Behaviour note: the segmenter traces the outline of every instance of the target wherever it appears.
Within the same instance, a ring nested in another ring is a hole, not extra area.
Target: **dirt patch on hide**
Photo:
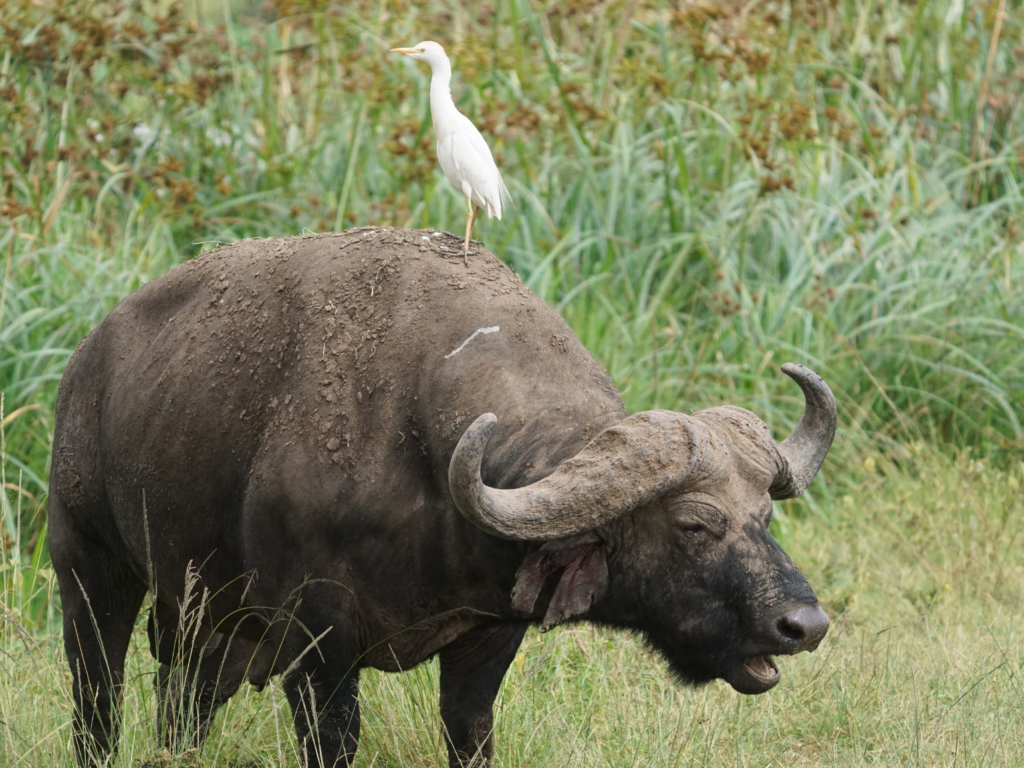
[[[160,279],[166,292],[194,290],[193,308],[168,321],[189,351],[180,361],[185,376],[204,380],[202,386],[212,392],[223,391],[219,408],[240,446],[253,442],[311,446],[317,463],[372,480],[395,450],[423,453],[429,435],[453,442],[489,402],[476,407],[452,388],[474,387],[484,392],[495,388],[487,381],[473,381],[487,369],[507,372],[521,358],[533,366],[537,354],[565,356],[567,377],[574,365],[589,369],[606,395],[614,389],[562,320],[525,287],[511,269],[487,251],[478,250],[464,266],[461,239],[446,232],[368,227],[337,233],[244,241],[208,252]],[[420,398],[434,395],[433,413]],[[437,391],[451,377],[447,393]]]

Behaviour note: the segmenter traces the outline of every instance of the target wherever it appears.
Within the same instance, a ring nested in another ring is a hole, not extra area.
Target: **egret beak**
[[[412,48],[394,48],[389,50],[391,52],[395,52],[403,54],[409,54],[420,53],[424,52],[420,49]]]

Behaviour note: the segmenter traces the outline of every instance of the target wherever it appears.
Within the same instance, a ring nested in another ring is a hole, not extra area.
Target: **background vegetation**
[[[56,385],[73,348],[121,297],[216,242],[371,224],[460,230],[464,203],[436,168],[427,96],[429,72],[386,49],[436,38],[455,59],[455,100],[489,138],[518,207],[500,222],[479,222],[476,236],[561,313],[612,375],[630,407],[693,410],[726,401],[756,410],[782,435],[800,413],[800,397],[777,367],[791,359],[818,369],[837,393],[842,429],[828,464],[806,498],[780,505],[774,532],[807,573],[835,624],[818,654],[784,661],[780,689],[752,700],[718,685],[696,692],[680,689],[632,639],[578,628],[529,639],[500,696],[499,765],[1024,764],[1021,652],[1024,375],[1024,7],[1019,0],[862,0],[698,3],[661,0],[487,0],[479,2],[204,2],[179,13],[169,4],[7,0],[0,15],[0,389],[3,393],[0,726],[0,763],[14,765],[70,765],[67,680],[55,634],[60,611],[45,548],[47,475]],[[406,675],[368,677],[363,765],[437,765],[440,753],[434,666]],[[218,725],[202,760],[218,766],[296,763],[286,705],[277,693],[239,695]],[[134,654],[122,766],[152,754],[151,661],[143,639]]]

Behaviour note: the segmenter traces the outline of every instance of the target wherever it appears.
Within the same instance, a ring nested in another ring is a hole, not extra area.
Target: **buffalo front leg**
[[[440,709],[449,755],[449,768],[479,768],[488,764],[493,754],[493,703],[505,673],[513,660],[528,626],[526,623],[503,623],[474,629],[440,650]]]
[[[231,632],[213,632],[206,626],[190,626],[182,620],[179,611],[158,602],[151,611],[148,628],[151,652],[161,664],[156,675],[158,739],[175,754],[204,743],[217,710],[238,690],[248,671],[256,651],[256,644]]]
[[[360,716],[358,699],[359,677],[358,667],[346,660],[352,658],[321,640],[319,649],[315,648],[305,655],[302,661],[287,677],[284,685],[291,708],[296,732],[302,751],[304,768],[337,768],[349,766],[356,755],[360,725]]]
[[[125,561],[111,554],[99,543],[62,538],[61,542],[52,538],[53,558],[63,600],[63,639],[71,671],[74,700],[74,739],[77,762],[82,767],[105,765],[109,754],[116,746],[125,657],[136,617],[146,590]]]

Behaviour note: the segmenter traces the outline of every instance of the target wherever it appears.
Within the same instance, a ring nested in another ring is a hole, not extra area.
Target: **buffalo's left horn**
[[[778,447],[783,459],[783,467],[768,490],[772,498],[778,500],[791,498],[801,495],[813,479],[823,463],[833,441],[837,424],[837,412],[835,400],[829,387],[819,375],[804,366],[792,362],[782,366],[783,372],[794,380],[802,390],[805,398],[805,410],[796,428]]]
[[[525,540],[551,540],[593,529],[659,497],[682,484],[702,458],[704,442],[699,437],[700,426],[683,414],[657,410],[633,415],[600,433],[575,456],[561,464],[552,474],[528,486],[515,489],[490,488],[481,480],[481,464],[490,435],[498,419],[491,413],[480,416],[465,432],[455,449],[449,467],[449,487],[454,502],[463,515],[486,532],[503,538]]]

